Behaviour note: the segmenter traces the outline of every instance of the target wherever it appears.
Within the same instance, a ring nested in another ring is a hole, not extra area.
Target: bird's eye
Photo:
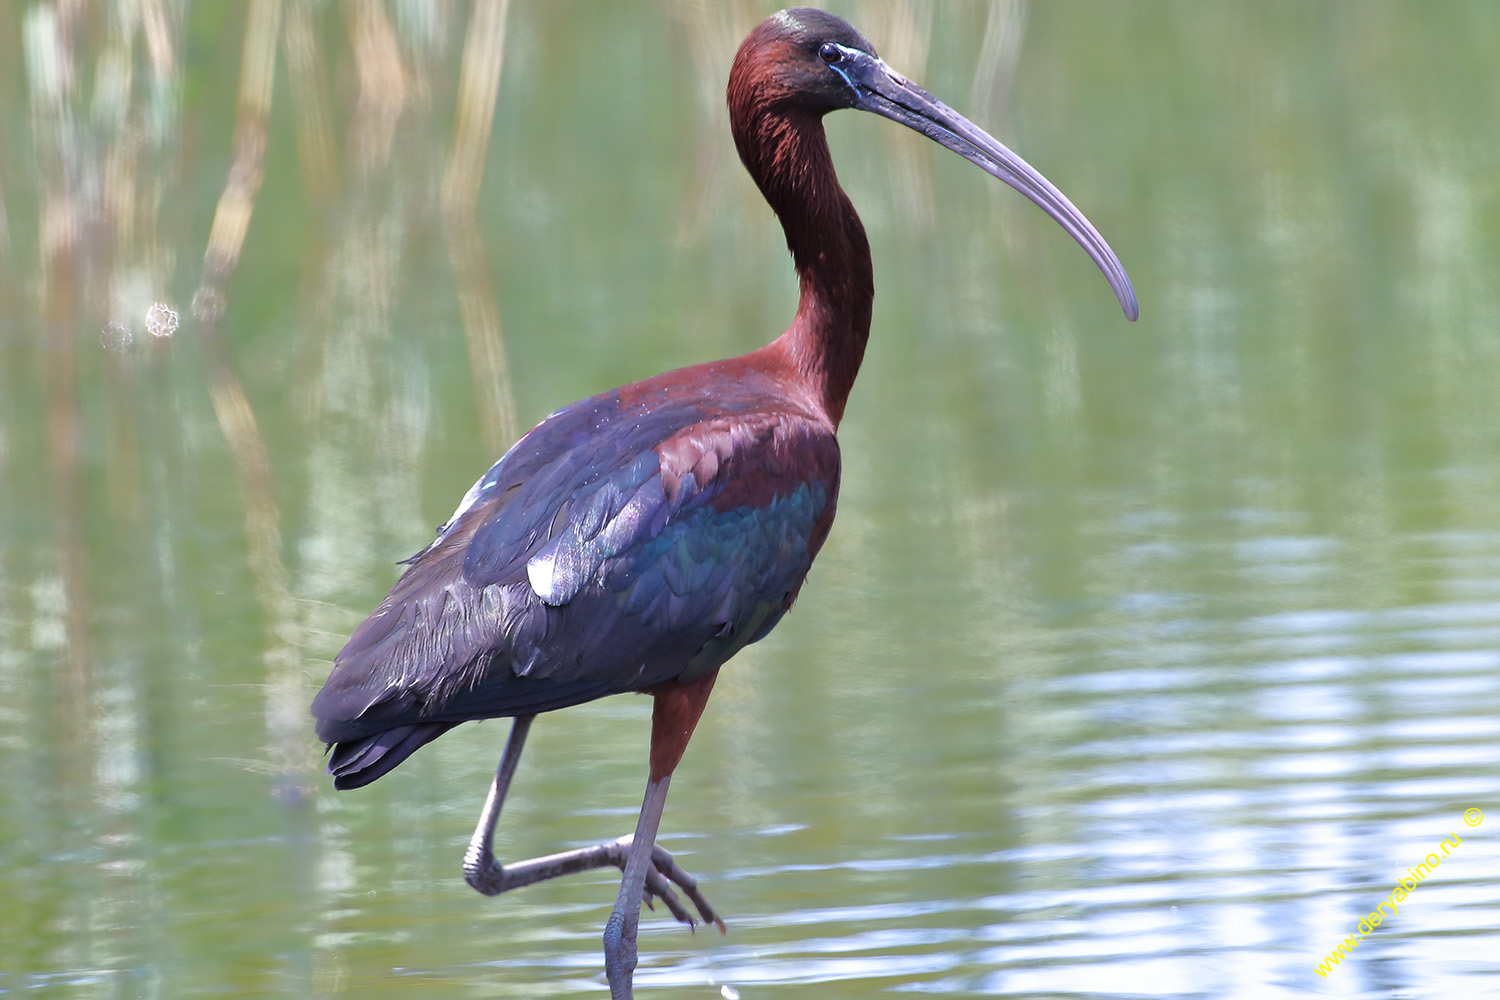
[[[819,49],[819,56],[826,64],[836,64],[842,61],[843,57],[843,51],[837,44],[830,42],[824,42]]]

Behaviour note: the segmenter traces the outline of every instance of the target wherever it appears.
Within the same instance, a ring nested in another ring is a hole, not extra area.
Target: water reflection
[[[870,228],[880,286],[872,347],[842,434],[847,468],[839,524],[795,615],[727,671],[673,790],[663,830],[729,916],[728,938],[647,921],[639,982],[655,996],[876,994],[1473,996],[1496,976],[1500,579],[1497,455],[1494,143],[1473,125],[1496,117],[1482,40],[1500,29],[1492,6],[905,3],[842,7],[892,59],[1056,177],[1112,238],[1143,291],[1143,323],[1123,331],[1086,260],[1017,198],[877,122],[830,120],[839,167]],[[345,635],[515,430],[577,396],[679,364],[752,348],[783,328],[796,292],[778,231],[733,158],[720,97],[734,46],[765,7],[668,3],[620,10],[573,3],[187,5],[183,3],[26,5],[1,30],[0,144],[0,895],[0,987],[69,995],[568,995],[599,991],[599,930],[615,891],[604,873],[491,902],[463,887],[456,865],[505,732],[495,724],[456,730],[370,790],[334,797],[321,777],[305,704]],[[645,702],[619,699],[540,720],[500,838],[513,857],[624,833],[638,804]],[[1463,843],[1337,968],[1315,968],[1443,836]],[[172,338],[151,335],[155,304],[180,317]]]

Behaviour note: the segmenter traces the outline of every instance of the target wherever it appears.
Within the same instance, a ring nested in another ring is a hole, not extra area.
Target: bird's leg
[[[524,883],[512,884],[504,867],[499,865],[493,855],[493,838],[500,811],[512,779],[534,715],[515,716],[512,730],[477,826],[466,851],[463,866],[466,881],[478,891],[487,895],[494,895]]]
[[[629,836],[592,846],[505,865],[499,864],[493,854],[493,836],[501,808],[534,716],[517,716],[479,822],[465,854],[463,868],[466,881],[481,894],[492,895],[564,875],[602,867],[625,868],[634,838]],[[678,866],[669,852],[653,844],[651,868],[645,879],[646,901],[658,897],[678,921],[693,926],[697,923],[670,886],[675,884],[688,898],[705,921],[718,925],[722,933],[724,925],[698,889],[695,878]]]
[[[637,964],[637,933],[642,897],[648,872],[653,871],[652,854],[670,780],[670,774],[649,781],[635,833],[627,857],[619,896],[606,926],[603,938],[607,979],[611,989],[611,1000],[632,1000],[633,972]]]
[[[654,863],[653,854],[662,850],[654,844],[672,774],[681,759],[716,679],[716,670],[686,683],[669,682],[651,690],[654,697],[650,760],[650,775],[636,831],[627,858],[619,896],[606,926],[603,938],[607,979],[610,985],[612,1000],[632,1000],[633,973],[637,963],[637,933],[642,892],[649,886],[648,878],[659,870],[659,862]],[[723,923],[716,920],[722,933]]]

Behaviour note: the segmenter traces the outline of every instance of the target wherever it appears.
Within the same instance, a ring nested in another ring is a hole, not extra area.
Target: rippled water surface
[[[729,934],[646,914],[637,983],[640,996],[1467,997],[1500,990],[1500,149],[1492,3],[902,3],[838,4],[892,63],[999,135],[1071,195],[1112,242],[1136,282],[1143,318],[1127,325],[1086,256],[1022,198],[936,146],[871,115],[829,119],[836,160],[870,231],[879,287],[870,350],[841,432],[846,469],[838,523],[792,615],[727,668],[672,788],[661,839],[700,877]],[[367,790],[332,792],[305,709],[345,637],[518,430],[570,400],[656,371],[756,347],[785,328],[797,292],[778,229],[733,155],[721,95],[737,41],[771,7],[688,3],[207,3],[0,4],[0,303],[0,991],[58,997],[549,997],[603,993],[599,936],[619,880],[598,872],[486,900],[464,886],[458,865],[508,728],[503,721],[461,727]],[[631,830],[644,782],[649,702],[624,696],[538,719],[498,835],[503,855],[524,858]]]

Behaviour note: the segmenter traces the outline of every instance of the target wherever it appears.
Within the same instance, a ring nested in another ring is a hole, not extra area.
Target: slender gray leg
[[[477,826],[466,851],[463,866],[466,881],[478,891],[487,895],[495,895],[517,885],[507,884],[507,872],[496,861],[493,854],[493,836],[500,812],[534,716],[524,715],[515,717],[512,730]]]
[[[494,896],[506,891],[564,875],[602,867],[626,868],[635,837],[626,837],[592,846],[501,866],[495,859],[492,846],[496,823],[534,716],[517,716],[478,825],[466,851],[463,868],[466,881],[480,893]],[[670,853],[648,840],[650,862],[644,878],[644,901],[649,905],[652,897],[659,898],[676,919],[692,927],[697,923],[672,890],[674,884],[686,895],[706,922],[716,924],[723,933],[724,926],[698,888],[695,878],[678,866]],[[637,908],[643,897],[637,892]],[[652,825],[652,839],[657,826]]]
[[[633,972],[637,964],[637,936],[640,908],[648,874],[657,870],[653,860],[654,842],[662,814],[670,780],[670,774],[649,782],[637,826],[626,860],[620,893],[603,936],[607,977],[610,985],[612,1000],[633,1000]]]

